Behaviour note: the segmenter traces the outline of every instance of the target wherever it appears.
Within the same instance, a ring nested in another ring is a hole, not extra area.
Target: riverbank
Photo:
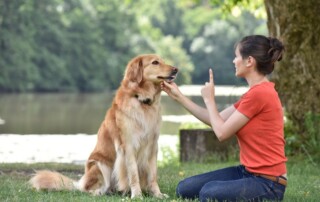
[[[48,162],[67,163],[84,164],[87,159],[94,148],[96,141],[96,135],[80,134],[60,135],[62,134],[49,135],[43,134],[39,135],[33,134],[28,135],[10,134],[0,134],[0,163],[31,163]],[[178,152],[178,136],[174,135],[161,135],[158,142],[159,144],[158,160],[162,162],[163,156],[163,151],[170,149],[174,152]]]

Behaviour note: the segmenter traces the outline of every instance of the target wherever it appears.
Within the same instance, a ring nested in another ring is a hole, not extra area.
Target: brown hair
[[[249,57],[249,56],[253,57],[256,61],[257,67],[257,71],[264,75],[271,74],[274,68],[274,63],[281,60],[284,51],[284,47],[282,43],[276,38],[263,36],[261,35],[250,35],[252,36],[247,36],[242,39],[237,45],[239,49],[240,55],[245,59]]]

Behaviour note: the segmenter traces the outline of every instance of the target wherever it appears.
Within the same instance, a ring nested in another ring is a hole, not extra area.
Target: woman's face
[[[233,62],[235,65],[235,75],[238,77],[245,77],[246,71],[247,73],[248,68],[246,68],[246,60],[243,59],[241,55],[239,50],[239,46],[237,46],[235,52],[235,57],[233,61]]]

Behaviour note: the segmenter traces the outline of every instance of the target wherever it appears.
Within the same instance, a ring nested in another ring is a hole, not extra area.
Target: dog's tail
[[[29,181],[32,187],[33,187],[37,190],[53,190],[57,191],[66,190],[73,190],[77,189],[77,186],[75,186],[76,181],[73,180],[57,172],[47,170],[44,170],[40,171],[36,171],[36,173]]]

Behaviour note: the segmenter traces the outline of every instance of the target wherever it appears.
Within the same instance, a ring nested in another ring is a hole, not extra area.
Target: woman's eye
[[[154,65],[158,65],[160,63],[157,61],[153,61],[152,64]]]

